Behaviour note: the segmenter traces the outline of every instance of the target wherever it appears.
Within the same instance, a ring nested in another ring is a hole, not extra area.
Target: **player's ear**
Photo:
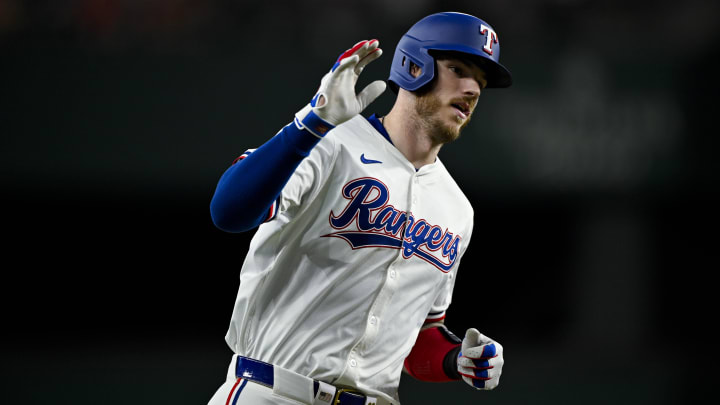
[[[410,63],[410,70],[409,70],[411,75],[416,78],[420,76],[422,72],[422,68],[419,67],[419,66],[412,62],[408,62]]]

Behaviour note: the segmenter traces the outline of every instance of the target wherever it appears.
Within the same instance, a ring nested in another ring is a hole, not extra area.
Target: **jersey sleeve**
[[[452,300],[452,295],[456,278],[454,274],[452,279],[447,279],[438,294],[426,318],[425,323],[439,322],[444,320],[446,316],[446,312],[448,309]]]
[[[211,216],[215,225],[220,229],[230,232],[243,232],[254,228],[263,222],[273,217],[277,211],[280,193],[293,175],[297,168],[322,139],[291,123],[286,126],[259,148],[249,150],[235,160],[219,180],[210,205]]]
[[[274,219],[277,214],[277,209],[279,201],[279,197],[277,197],[270,206],[267,210],[267,214],[262,221],[259,222],[256,226],[260,224],[260,222],[264,223]],[[248,149],[241,155],[236,158],[232,163],[233,165],[238,163],[253,153],[257,149]]]
[[[331,175],[337,156],[336,138],[331,130],[323,140],[310,152],[309,156],[302,161],[284,186],[275,204],[275,215],[281,215],[290,220],[301,212],[310,202],[320,197],[323,187]]]

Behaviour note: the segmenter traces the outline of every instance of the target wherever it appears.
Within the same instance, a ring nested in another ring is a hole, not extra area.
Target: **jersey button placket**
[[[418,197],[417,197],[419,185],[419,181],[418,176],[416,173],[413,178],[413,187],[411,188],[412,198],[412,204],[414,209],[417,204],[418,202]]]

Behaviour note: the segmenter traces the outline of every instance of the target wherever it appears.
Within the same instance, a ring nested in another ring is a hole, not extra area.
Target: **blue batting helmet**
[[[478,18],[468,14],[453,12],[443,12],[428,16],[415,23],[400,40],[396,48],[391,67],[389,82],[408,91],[415,91],[431,81],[435,75],[435,60],[430,51],[458,52],[469,55],[473,61],[485,71],[487,80],[487,87],[509,87],[512,81],[510,72],[499,63],[500,46],[497,34],[490,25]],[[410,74],[411,62],[421,68],[421,73],[417,78]]]

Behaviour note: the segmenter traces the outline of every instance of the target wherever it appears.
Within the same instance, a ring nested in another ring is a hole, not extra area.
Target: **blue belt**
[[[237,356],[236,370],[235,373],[236,377],[263,384],[271,388],[274,386],[274,374],[273,365],[249,358],[241,356]],[[336,387],[336,393],[330,404],[335,405],[365,405],[366,401],[366,395],[359,391],[353,389]],[[318,381],[313,380],[314,394],[317,396],[320,385]]]

